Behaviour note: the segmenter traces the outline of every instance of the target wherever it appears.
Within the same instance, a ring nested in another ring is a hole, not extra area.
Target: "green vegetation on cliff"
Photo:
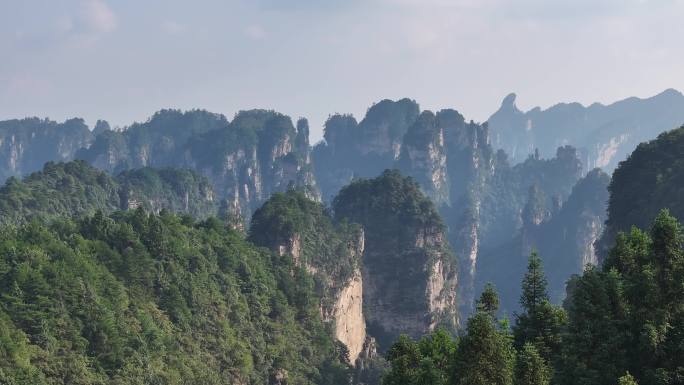
[[[359,226],[346,223],[334,224],[333,220],[323,204],[308,199],[302,191],[289,190],[284,193],[276,193],[258,209],[254,212],[249,233],[249,240],[256,244],[291,256],[296,264],[314,272],[313,276],[316,281],[317,290],[325,301],[331,302],[339,289],[346,284],[360,268],[360,261],[363,250],[363,231]]]
[[[295,384],[340,384],[348,382],[349,369],[339,361],[339,351],[321,322],[312,279],[289,260],[252,245],[214,219],[200,222],[166,213],[149,215],[140,209],[107,217],[99,213],[77,221],[59,220],[50,225],[32,223],[16,227],[2,227],[0,251],[0,384],[265,384],[279,378]]]
[[[662,208],[668,208],[671,214],[680,220],[684,220],[684,184],[684,126],[670,131],[663,133],[656,139],[649,142],[641,143],[627,159],[619,164],[613,175],[609,188],[611,193],[608,208],[608,218],[606,224],[606,230],[599,245],[599,250],[604,254],[615,239],[618,232],[627,231],[633,226],[645,229]]]
[[[387,170],[377,178],[356,180],[341,190],[332,203],[336,221],[345,221],[361,224],[365,233],[365,247],[363,259],[364,287],[364,309],[370,334],[378,339],[380,346],[386,349],[391,341],[403,332],[413,336],[418,336],[441,324],[452,330],[457,324],[456,303],[456,259],[450,250],[444,233],[445,227],[433,204],[422,192],[414,179],[402,176],[397,170]],[[422,313],[425,317],[416,317]]]
[[[98,210],[109,213],[116,210],[140,207],[157,212],[163,209],[189,214],[199,218],[204,218],[216,212],[211,186],[207,180],[188,170],[163,169],[159,170],[146,168],[124,172],[115,177],[98,170],[82,161],[73,161],[66,163],[56,163],[48,162],[43,169],[28,176],[22,180],[10,178],[0,190],[0,223],[19,223],[41,218],[48,219],[61,216],[76,217],[91,214]]]

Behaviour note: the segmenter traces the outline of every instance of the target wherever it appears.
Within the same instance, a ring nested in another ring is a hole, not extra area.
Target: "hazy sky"
[[[221,0],[195,1],[165,0],[0,0],[0,119],[39,115],[59,120],[75,116],[84,117],[91,126],[100,117],[117,126],[143,120],[160,108],[203,108],[231,116],[240,109],[267,108],[310,119],[313,142],[322,136],[322,125],[330,112],[351,112],[360,118],[371,103],[384,98],[411,97],[425,109],[454,107],[470,119],[485,121],[507,93],[516,91],[520,108],[546,107],[560,101],[609,102],[629,96],[651,96],[669,87],[684,90],[684,0],[333,0]]]

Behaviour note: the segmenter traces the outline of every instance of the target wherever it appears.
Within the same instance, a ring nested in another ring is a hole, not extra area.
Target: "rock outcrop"
[[[366,236],[364,253],[362,259],[364,312],[369,334],[377,340],[381,349],[386,349],[394,338],[401,334],[418,337],[440,325],[454,329],[458,323],[456,298],[457,290],[457,261],[447,245],[445,228],[431,201],[425,197],[413,180],[403,177],[396,171],[386,171],[379,178],[358,180],[345,187],[335,199],[333,207],[336,220],[358,223],[363,227]]]
[[[521,164],[511,165],[504,151],[495,151],[491,143],[488,125],[469,122],[455,110],[444,109],[434,113],[427,111],[417,114],[404,114],[385,108],[384,114],[397,113],[395,118],[384,115],[383,121],[396,123],[400,132],[408,118],[413,118],[400,141],[385,140],[389,136],[382,134],[392,131],[377,128],[378,114],[373,107],[359,125],[351,115],[334,115],[326,123],[325,142],[318,144],[313,151],[316,173],[326,200],[330,200],[341,186],[358,176],[370,176],[380,168],[395,167],[407,176],[411,176],[436,205],[448,228],[447,238],[456,255],[460,258],[458,301],[463,315],[471,311],[476,293],[483,282],[478,271],[484,269],[481,275],[489,275],[488,269],[496,269],[496,263],[480,263],[480,254],[496,255],[495,259],[507,259],[506,253],[500,248],[515,239],[519,247],[530,251],[536,235],[534,227],[558,213],[558,208],[569,196],[573,185],[582,175],[582,165],[576,150],[569,146],[558,147],[553,158],[545,158],[538,152],[534,152]],[[523,119],[523,114],[515,112],[515,96],[511,95],[506,100],[504,110]],[[375,140],[369,148],[360,139],[379,134],[384,140]],[[536,202],[530,202],[530,189],[535,189]],[[397,145],[399,157],[394,156]],[[374,289],[367,283],[368,291]],[[516,238],[523,231],[522,239]],[[585,258],[579,255],[574,260]],[[386,106],[392,104],[384,100]]]
[[[362,272],[361,259],[365,249],[365,232],[359,227],[354,225],[334,224],[322,205],[309,199],[301,192],[291,190],[287,192],[275,194],[260,208],[255,211],[250,230],[250,239],[255,243],[269,248],[283,257],[290,257],[295,268],[303,269],[313,276],[316,282],[316,289],[321,299],[320,310],[322,319],[333,326],[333,336],[347,347],[349,363],[353,365],[363,350],[367,336],[363,302],[364,294],[364,279]]]
[[[447,160],[445,148],[444,129],[439,124],[436,116],[431,111],[424,111],[409,129],[404,137],[398,162],[398,167],[404,174],[413,176],[424,188],[426,193],[438,207],[449,202],[449,182],[447,172]]]
[[[41,169],[47,161],[67,161],[72,160],[76,152],[83,147],[89,146],[94,137],[82,119],[71,119],[60,123],[46,119],[26,118],[27,119],[0,121],[0,182],[11,176],[23,176]]]
[[[380,174],[383,170],[394,167],[401,153],[404,136],[417,119],[420,113],[419,105],[411,99],[402,99],[397,101],[383,100],[370,107],[360,124],[350,115],[334,114],[326,121],[324,141],[316,145],[313,150],[316,178],[324,200],[331,200],[343,186],[347,184],[355,177],[374,177]]]
[[[173,110],[162,110],[143,123],[137,123],[121,131],[103,131],[89,148],[79,151],[78,156],[99,168],[114,173],[124,170],[142,167],[173,167],[190,168],[206,176],[212,181],[217,200],[226,199],[238,214],[247,216],[274,192],[283,191],[290,186],[297,186],[305,189],[310,197],[318,199],[319,195],[312,171],[308,140],[309,130],[306,120],[301,120],[294,125],[289,117],[272,111],[260,110],[240,111],[230,123],[224,116],[199,110],[184,112]]]

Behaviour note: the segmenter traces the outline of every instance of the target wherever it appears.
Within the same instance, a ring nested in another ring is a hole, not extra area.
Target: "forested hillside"
[[[149,211],[158,212],[163,209],[191,215],[197,218],[204,218],[217,213],[217,203],[214,199],[211,183],[189,170],[143,168],[124,172],[114,177],[89,165],[81,160],[65,163],[47,163],[42,171],[33,173],[22,180],[10,178],[0,190],[0,222],[6,224],[21,223],[36,219],[49,219],[62,216],[75,217],[90,215],[99,210],[108,213],[118,210],[141,207]]]
[[[673,385],[683,383],[684,263],[682,220],[684,127],[665,133],[636,149],[611,177],[599,169],[586,172],[586,152],[562,142],[552,157],[535,150],[520,163],[492,144],[489,125],[469,122],[456,110],[422,111],[415,101],[404,99],[374,103],[360,122],[350,115],[331,115],[325,125],[325,140],[310,148],[308,121],[265,110],[240,111],[232,120],[206,111],[161,110],[145,122],[114,130],[101,120],[91,133],[80,119],[60,123],[35,119],[0,122],[0,160],[7,159],[7,181],[0,189],[0,384],[170,383],[396,385],[403,384],[622,384]]]
[[[116,130],[100,120],[91,133],[82,120],[74,119],[61,123],[37,119],[2,121],[3,136],[0,157],[7,165],[5,174],[19,177],[41,168],[44,161],[81,159],[114,175],[144,167],[189,169],[207,178],[210,187],[184,189],[170,180],[151,200],[142,193],[119,191],[119,202],[109,201],[117,208],[141,205],[156,212],[163,207],[201,217],[214,213],[232,220],[234,227],[242,227],[256,209],[274,193],[284,191],[293,186],[303,190],[307,197],[330,203],[342,187],[359,177],[373,178],[386,169],[399,169],[402,174],[413,177],[439,210],[447,229],[446,236],[460,263],[458,300],[462,314],[472,312],[476,294],[490,278],[503,287],[511,280],[502,276],[501,265],[513,265],[506,273],[520,272],[523,258],[531,248],[543,248],[544,240],[553,238],[564,243],[563,258],[543,252],[545,260],[569,267],[552,280],[554,299],[561,296],[558,283],[587,262],[594,263],[598,258],[592,245],[603,230],[604,213],[600,203],[585,195],[575,195],[575,202],[568,201],[573,187],[590,167],[609,155],[611,164],[636,143],[679,119],[680,94],[671,89],[651,99],[628,99],[608,106],[595,105],[585,108],[575,104],[559,105],[545,111],[518,112],[511,97],[486,125],[469,121],[453,108],[422,112],[417,102],[411,99],[383,100],[372,105],[360,121],[348,114],[333,114],[325,124],[324,140],[310,148],[308,122],[268,110],[239,111],[232,119],[203,110],[160,110],[145,121]],[[516,311],[515,302],[502,297],[502,309]],[[588,209],[570,215],[563,207],[567,204]],[[133,178],[148,186],[160,184],[141,175]],[[165,196],[162,190],[186,196]],[[588,143],[602,148],[588,150]],[[658,211],[654,205],[650,218]]]
[[[671,214],[680,220],[684,220],[684,126],[664,133],[656,139],[640,144],[627,160],[621,163],[614,173],[609,188],[611,192],[608,209],[607,227],[598,246],[604,255],[620,231],[629,231],[632,225],[644,229],[663,207],[669,209]]]
[[[340,350],[321,322],[313,281],[305,270],[294,265],[291,260],[252,245],[215,219],[199,222],[169,214],[151,215],[140,209],[107,217],[98,213],[80,220],[61,219],[50,225],[33,223],[16,227],[3,227],[0,248],[0,382],[10,384],[185,384],[346,383],[349,370],[340,354]]]

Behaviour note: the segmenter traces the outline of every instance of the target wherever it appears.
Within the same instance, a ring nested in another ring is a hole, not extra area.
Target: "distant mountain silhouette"
[[[654,138],[664,131],[669,130],[684,123],[684,95],[677,90],[669,89],[657,95],[644,99],[632,97],[607,105],[596,103],[586,107],[578,103],[561,103],[544,110],[538,107],[525,112],[518,109],[515,103],[517,96],[512,93],[505,97],[499,110],[492,115],[488,121],[494,147],[504,149],[512,161],[517,162],[522,161],[537,149],[543,157],[552,156],[558,146],[571,145],[578,149],[586,171],[599,166],[610,173],[641,142]]]

